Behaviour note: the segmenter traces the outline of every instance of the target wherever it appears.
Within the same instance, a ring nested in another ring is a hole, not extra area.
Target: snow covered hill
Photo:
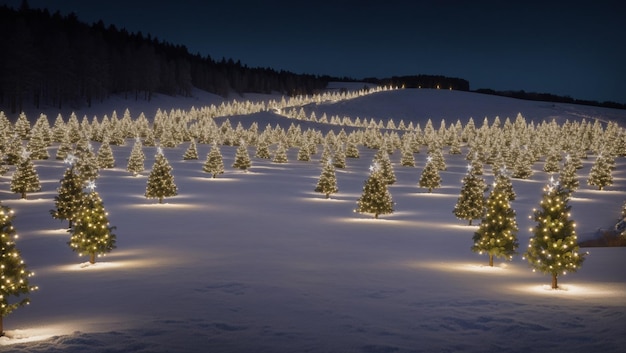
[[[441,172],[443,187],[430,193],[416,186],[427,157],[425,152],[415,154],[417,167],[401,167],[399,151],[390,156],[398,179],[389,189],[395,203],[395,213],[377,218],[353,212],[376,151],[359,146],[359,159],[348,159],[346,169],[336,169],[339,192],[328,199],[313,191],[321,171],[318,152],[310,162],[297,161],[297,148],[288,149],[288,164],[253,157],[249,172],[232,169],[236,146],[221,146],[226,172],[213,180],[202,172],[202,165],[211,145],[198,143],[199,160],[182,160],[188,142],[163,150],[171,165],[179,193],[160,204],[143,196],[157,147],[144,147],[147,171],[135,178],[124,169],[133,143],[130,138],[124,146],[112,146],[117,167],[101,171],[96,185],[117,234],[117,248],[90,267],[68,247],[67,223],[50,218],[54,196],[66,166],[54,157],[58,143],[49,148],[52,159],[35,161],[43,189],[22,200],[8,189],[14,168],[0,178],[0,201],[15,210],[15,226],[20,236],[17,244],[39,290],[30,295],[32,304],[5,317],[6,337],[0,338],[0,350],[10,352],[409,352],[593,352],[621,352],[626,343],[623,326],[626,315],[626,248],[592,248],[581,270],[560,278],[561,290],[549,290],[549,277],[533,272],[519,254],[509,263],[498,259],[494,268],[487,267],[487,258],[469,251],[476,228],[452,214],[466,169],[465,155],[445,155],[447,170]],[[559,123],[578,118],[626,121],[626,111],[519,100],[464,92],[435,90],[402,90],[381,92],[339,102],[304,105],[307,114],[401,121],[424,124],[430,118],[437,129],[442,117],[448,124],[473,118],[479,127],[484,117],[515,118],[519,112],[533,122],[557,117]],[[582,184],[571,201],[573,217],[582,236],[613,225],[626,198],[626,159],[617,158],[613,185],[600,192],[586,184],[586,177],[596,156],[591,155],[579,172]],[[532,208],[537,207],[548,178],[537,161],[530,180],[512,179],[518,198],[511,203],[517,214],[521,253],[529,242]],[[293,123],[313,127],[321,124],[290,119],[272,112],[227,117],[234,124],[280,125],[286,129]],[[93,108],[103,113],[129,109],[135,118],[141,110],[154,115],[155,106],[132,106],[125,101]],[[489,185],[494,179],[488,166],[484,177]],[[90,117],[96,110],[77,111],[77,115]],[[220,104],[208,97],[198,103]]]

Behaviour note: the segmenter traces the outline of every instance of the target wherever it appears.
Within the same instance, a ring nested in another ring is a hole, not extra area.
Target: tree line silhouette
[[[190,53],[185,46],[171,44],[141,33],[130,33],[113,25],[106,26],[102,21],[89,25],[79,21],[74,12],[64,16],[57,12],[52,14],[46,9],[31,9],[24,3],[17,11],[4,5],[0,9],[0,47],[3,53],[0,57],[0,105],[8,107],[13,112],[21,111],[26,104],[32,104],[37,108],[45,104],[61,108],[68,104],[90,106],[93,102],[104,100],[112,94],[125,94],[127,98],[150,100],[154,93],[190,96],[193,86],[225,97],[231,92],[250,92],[263,93],[278,92],[289,95],[308,94],[326,87],[330,77],[305,74],[298,74],[266,68],[252,68],[230,59],[215,60],[210,57]]]

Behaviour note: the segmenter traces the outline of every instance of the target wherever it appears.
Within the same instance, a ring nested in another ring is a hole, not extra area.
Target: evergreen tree
[[[105,138],[100,147],[96,156],[97,164],[100,169],[114,168],[115,164],[115,161],[112,149],[109,142],[109,138]]]
[[[559,171],[559,163],[562,158],[560,151],[555,148],[552,148],[547,156],[544,164],[543,171],[549,173],[555,173]]]
[[[403,166],[414,167],[415,165],[415,160],[413,152],[409,143],[408,142],[404,144],[401,150],[401,165]]]
[[[324,194],[327,199],[329,198],[331,194],[338,192],[338,189],[334,164],[329,161],[324,164],[323,168],[316,187],[314,191]]]
[[[533,162],[532,152],[527,148],[523,148],[518,154],[513,166],[512,178],[527,179],[533,174],[532,168]]]
[[[259,142],[256,149],[255,156],[255,157],[263,159],[269,159],[271,158],[269,150],[269,145],[265,138],[264,138],[259,141]]]
[[[426,164],[424,168],[420,177],[419,183],[419,187],[428,188],[428,192],[431,193],[433,189],[441,187],[441,179],[440,172],[436,165],[432,160],[432,158],[428,157]]]
[[[286,148],[283,143],[279,143],[275,152],[273,160],[274,163],[287,163],[288,161],[286,150]]]
[[[477,231],[475,233],[473,237],[474,244],[471,248],[472,252],[477,252],[481,254],[485,251],[489,256],[489,266],[493,266],[493,261],[494,257],[503,258],[510,261],[515,253],[519,245],[517,239],[518,228],[515,218],[515,212],[510,206],[509,199],[504,187],[500,186],[496,183],[486,202],[486,212]]]
[[[355,212],[364,213],[370,213],[374,214],[374,218],[378,218],[379,214],[390,214],[394,212],[392,197],[387,187],[387,183],[386,179],[383,175],[380,166],[375,164],[370,169],[370,174],[364,185],[361,197],[357,201],[357,207]]]
[[[468,172],[462,181],[462,187],[460,195],[454,208],[453,213],[460,219],[468,220],[470,225],[472,225],[472,219],[481,219],[485,213],[485,202],[486,202],[484,193],[488,189],[483,178],[472,173],[471,166],[468,166]]]
[[[49,211],[54,219],[69,220],[68,228],[72,228],[72,223],[82,204],[84,196],[82,180],[74,171],[74,167],[70,166],[65,172],[63,177],[60,181],[60,185],[57,190],[57,194],[54,199],[55,203],[55,209]]]
[[[216,178],[220,174],[224,174],[224,167],[223,158],[220,151],[218,144],[213,144],[212,147],[207,155],[206,160],[203,166],[203,171],[212,175],[212,178]]]
[[[303,142],[298,150],[297,159],[299,161],[309,161],[310,159],[310,148],[308,142]]]
[[[562,185],[564,189],[568,191],[568,197],[572,197],[571,196],[575,190],[579,189],[580,183],[578,179],[576,165],[570,161],[566,161],[563,168],[560,172],[559,179],[560,184]]]
[[[495,173],[494,189],[498,189],[502,192],[507,196],[508,201],[514,201],[516,198],[516,194],[513,187],[510,177],[509,177],[505,168],[502,168]]]
[[[178,195],[177,194],[177,187],[174,181],[174,178],[172,174],[172,168],[159,147],[154,164],[148,178],[145,196],[147,198],[155,198],[159,200],[159,203],[162,203],[164,198]]]
[[[195,160],[199,159],[196,142],[195,139],[192,138],[189,146],[186,150],[183,156],[183,160]]]
[[[73,251],[78,252],[80,257],[84,254],[89,255],[89,262],[94,265],[96,256],[103,255],[113,250],[116,246],[116,235],[111,232],[116,228],[109,226],[108,214],[99,195],[92,186],[92,191],[86,194],[80,207],[74,219],[75,221],[74,227],[70,230],[71,236],[68,243]]]
[[[332,159],[332,164],[333,162],[334,167],[342,169],[346,167],[346,157],[344,149],[342,144],[338,144],[335,151],[334,155]]]
[[[237,149],[236,151],[235,160],[232,166],[233,168],[240,169],[246,171],[251,167],[251,162],[247,148],[245,144],[241,144]]]
[[[12,176],[10,188],[12,192],[20,193],[22,199],[26,199],[26,194],[30,192],[36,192],[41,190],[41,186],[39,178],[28,152],[23,151],[22,156]]]
[[[381,173],[384,179],[388,185],[392,185],[397,181],[394,170],[387,151],[382,147],[375,155],[374,159],[374,163],[378,165]]]
[[[141,139],[140,138],[136,138],[128,160],[127,167],[127,171],[131,172],[135,176],[136,176],[145,170],[144,162],[145,160],[145,155],[143,151]]]
[[[49,153],[47,149],[48,143],[44,134],[45,132],[44,128],[40,128],[36,129],[33,129],[31,136],[25,148],[30,152],[30,158],[34,160],[44,160],[49,158]]]
[[[14,126],[15,130],[14,130],[17,134],[21,140],[27,140],[30,136],[31,129],[31,125],[29,121],[24,112],[23,112],[19,114]]]
[[[13,225],[14,214],[12,210],[8,207],[0,204],[0,277],[3,281],[0,281],[0,336],[4,336],[3,323],[3,318],[15,310],[19,307],[29,304],[28,297],[12,302],[11,297],[19,297],[37,289],[37,287],[29,285],[29,278],[34,274],[27,269],[16,246],[15,241],[17,237],[16,231]]]
[[[605,186],[609,186],[613,184],[612,170],[612,166],[614,162],[611,158],[613,158],[607,153],[600,153],[591,168],[587,182],[591,186],[597,186],[599,190],[603,190]]]
[[[357,146],[354,142],[349,141],[347,145],[346,152],[346,157],[349,158],[359,158],[360,156]]]
[[[524,255],[535,272],[537,270],[543,273],[551,275],[552,279],[551,288],[558,289],[557,277],[560,273],[565,274],[569,272],[576,272],[582,265],[586,255],[579,253],[579,248],[574,221],[570,219],[570,210],[568,192],[558,184],[550,184],[544,191],[540,205],[540,209],[534,209],[533,217],[537,224],[534,229],[528,248]]]
[[[60,142],[55,158],[58,160],[64,160],[73,150],[73,144],[71,143],[69,133],[66,131],[63,135]]]
[[[91,144],[87,143],[86,147],[81,145],[81,141],[77,144],[76,155],[76,160],[75,169],[76,173],[80,176],[83,181],[84,186],[90,181],[94,181],[98,178],[99,174],[98,160],[91,147]]]

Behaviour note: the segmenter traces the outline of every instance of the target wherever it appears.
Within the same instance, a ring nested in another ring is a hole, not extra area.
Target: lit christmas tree
[[[597,186],[599,190],[603,190],[605,186],[609,186],[613,184],[612,170],[614,163],[611,156],[607,153],[600,153],[598,156],[591,169],[589,175],[587,182],[589,186]]]
[[[297,160],[300,161],[309,161],[310,159],[310,148],[308,142],[303,142],[299,149],[298,148]]]
[[[20,253],[16,246],[15,241],[18,237],[12,223],[14,217],[13,212],[9,207],[0,204],[0,277],[3,281],[0,281],[0,336],[4,336],[3,323],[3,318],[19,307],[29,304],[29,299],[25,298],[15,301],[11,300],[11,297],[19,297],[37,289],[37,287],[29,285],[29,278],[34,274],[27,270]]]
[[[560,162],[562,158],[560,150],[556,149],[557,148],[552,148],[547,156],[544,164],[543,171],[549,173],[555,173],[559,171],[559,162]]]
[[[370,169],[370,174],[367,180],[365,181],[361,197],[357,201],[357,208],[354,212],[365,213],[370,213],[374,214],[374,218],[378,218],[379,214],[390,214],[394,212],[392,197],[387,187],[387,182],[385,178],[382,174],[380,166],[375,164]]]
[[[224,167],[223,158],[220,151],[218,144],[213,144],[212,147],[207,155],[206,160],[203,166],[203,171],[212,175],[212,178],[216,178],[220,174],[224,174]]]
[[[374,160],[374,164],[378,165],[381,173],[384,179],[388,185],[392,185],[397,181],[394,170],[387,151],[382,147],[375,155]]]
[[[338,189],[334,164],[330,161],[324,164],[324,165],[316,187],[314,191],[324,194],[327,199],[331,196],[330,195],[338,192]]]
[[[530,239],[528,248],[524,256],[533,268],[533,272],[537,270],[543,273],[551,275],[552,279],[551,288],[558,289],[557,276],[569,272],[576,272],[582,265],[586,255],[579,252],[579,247],[576,234],[574,221],[570,219],[570,210],[568,192],[552,179],[550,184],[544,191],[540,205],[540,209],[534,209],[534,219],[537,223],[533,231],[533,235]]]
[[[95,190],[95,185],[91,181],[88,187],[92,190],[85,195],[81,206],[74,219],[75,223],[73,228],[68,231],[72,234],[68,243],[73,251],[78,252],[80,257],[85,254],[89,255],[89,262],[94,265],[96,256],[104,255],[115,248],[116,240],[116,235],[111,232],[116,228],[109,226],[108,214],[99,195]]]
[[[105,137],[105,138],[100,147],[97,154],[96,158],[99,169],[115,168],[115,161],[112,149],[110,145],[109,139]]]
[[[242,143],[238,147],[236,151],[235,160],[232,166],[233,168],[240,169],[246,171],[251,167],[251,162],[248,151],[246,145]]]
[[[516,198],[516,194],[513,187],[511,180],[505,167],[499,169],[495,174],[494,189],[497,188],[507,196],[508,201],[514,201]]]
[[[26,198],[27,193],[32,192],[36,192],[41,190],[41,186],[39,178],[31,159],[29,153],[24,150],[15,171],[12,176],[10,188],[12,192],[20,193],[22,200]]]
[[[579,188],[580,184],[577,175],[577,169],[575,164],[567,159],[565,163],[562,170],[560,172],[559,179],[560,185],[568,191],[568,196],[570,196]]]
[[[183,160],[196,160],[199,158],[195,139],[192,138],[190,144],[186,150],[183,156]]]
[[[142,143],[140,138],[136,138],[129,157],[127,165],[127,171],[133,173],[134,177],[138,175],[145,170],[144,162],[145,160],[145,155],[143,149]]]
[[[44,160],[49,158],[49,152],[47,151],[48,143],[46,140],[45,129],[43,128],[39,128],[31,130],[31,136],[25,148],[30,152],[30,158],[33,160]]]
[[[414,167],[415,165],[415,160],[414,156],[413,151],[409,142],[407,142],[402,145],[401,154],[401,165],[403,166]]]
[[[434,162],[433,162],[431,157],[429,155],[425,166],[420,177],[419,183],[419,187],[428,188],[428,192],[431,193],[433,189],[441,187],[441,178],[439,170]]]
[[[90,143],[83,138],[77,144],[75,157],[76,155],[75,169],[76,173],[82,178],[84,185],[91,181],[95,181],[98,177],[99,173],[99,170],[97,158],[93,151]]]
[[[54,197],[55,205],[55,209],[49,211],[54,219],[69,220],[68,228],[72,228],[72,222],[82,204],[84,196],[82,180],[74,171],[73,165],[70,164],[70,167],[66,169],[63,177],[60,181],[60,186],[57,190],[58,194]]]
[[[255,157],[263,159],[269,159],[271,158],[269,150],[269,144],[264,137],[262,140],[261,138],[257,146],[255,154]]]
[[[347,144],[346,153],[346,157],[349,158],[360,158],[360,156],[356,143],[349,141]]]
[[[335,168],[339,168],[342,169],[346,167],[346,155],[343,146],[343,144],[338,144],[335,151],[332,161]]]
[[[533,158],[532,153],[529,148],[524,148],[520,150],[514,163],[512,177],[522,179],[528,179],[533,173],[532,167],[533,163]]]
[[[486,212],[477,231],[475,233],[473,237],[474,244],[471,248],[472,252],[477,252],[481,254],[485,251],[489,256],[489,266],[493,266],[494,257],[503,258],[510,261],[515,253],[519,245],[517,239],[518,228],[515,218],[515,212],[510,206],[508,196],[503,187],[499,187],[496,183],[486,202]]]
[[[483,178],[472,173],[472,167],[468,165],[468,172],[462,181],[462,186],[460,195],[454,208],[453,213],[460,219],[468,220],[470,225],[472,225],[472,219],[481,219],[485,212],[485,192],[488,188]]]
[[[64,160],[67,156],[68,154],[72,153],[73,149],[73,145],[71,142],[69,132],[65,131],[62,138],[61,139],[55,158],[59,160]]]
[[[287,163],[288,161],[286,150],[286,148],[283,143],[279,143],[275,152],[274,157],[272,161],[275,163]]]
[[[156,158],[148,179],[145,195],[146,198],[155,198],[159,200],[159,203],[163,203],[163,199],[166,197],[177,196],[177,187],[174,181],[174,178],[172,174],[172,168],[163,153],[160,146],[157,151]]]

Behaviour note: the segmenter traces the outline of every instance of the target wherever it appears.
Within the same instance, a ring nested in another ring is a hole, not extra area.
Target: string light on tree
[[[551,288],[558,289],[557,279],[559,275],[577,271],[582,265],[586,254],[580,253],[575,228],[575,223],[570,218],[569,192],[551,177],[549,184],[545,187],[539,209],[534,209],[533,218],[538,224],[532,230],[533,234],[524,257],[528,261],[533,270],[552,275]]]

